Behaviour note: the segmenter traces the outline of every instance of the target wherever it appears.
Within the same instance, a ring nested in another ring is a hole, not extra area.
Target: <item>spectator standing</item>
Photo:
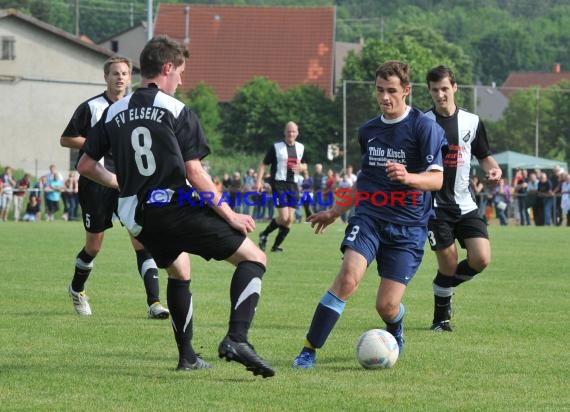
[[[562,224],[563,216],[561,206],[561,186],[563,174],[563,170],[560,166],[556,165],[553,169],[552,175],[550,179],[552,184],[553,196],[553,222],[556,226],[560,226]]]
[[[65,181],[64,186],[64,190],[62,193],[62,197],[64,205],[64,214],[62,215],[62,219],[72,221],[77,219],[78,195],[78,184],[77,173],[73,171],[69,173],[68,177]]]
[[[511,190],[508,184],[503,177],[501,178],[498,185],[495,189],[493,201],[494,201],[495,209],[500,222],[500,226],[504,226],[508,225],[508,220],[509,206],[511,202]]]
[[[541,202],[538,198],[538,188],[539,180],[537,176],[536,172],[531,172],[528,177],[527,188],[527,205],[532,211],[532,217],[536,226],[541,226],[543,223],[543,214]]]
[[[22,178],[17,181],[13,199],[14,209],[14,221],[19,221],[22,207],[27,193],[31,185],[30,176],[27,172]]]
[[[314,172],[312,176],[313,184],[313,198],[315,203],[314,212],[318,212],[327,208],[322,206],[323,201],[322,192],[325,185],[326,177],[323,173],[323,164],[317,163],[314,167]]]
[[[566,219],[566,226],[570,226],[570,172],[566,172],[563,176],[561,187],[561,204],[562,214]]]
[[[538,185],[538,199],[541,204],[542,212],[543,220],[542,218],[543,225],[550,226],[552,223],[552,213],[554,205],[553,195],[554,196],[552,181],[546,173],[542,173]]]
[[[232,206],[233,210],[239,213],[243,204],[241,200],[241,196],[243,184],[240,171],[234,171],[233,177],[230,181],[229,189],[230,201],[230,205]]]
[[[315,202],[314,204],[313,191],[313,178],[309,174],[308,170],[304,170],[302,174],[303,178],[301,184],[302,198],[303,202],[303,206],[305,214],[305,218],[307,218],[313,213]]]
[[[256,184],[255,173],[254,169],[249,168],[247,171],[245,177],[244,175],[242,190],[243,195],[248,194],[248,198],[242,198],[242,205],[243,203],[242,213],[246,214],[253,215],[252,211],[250,211],[250,205],[255,204],[254,202],[258,199],[251,196],[251,192],[255,192]]]
[[[6,165],[2,179],[2,186],[0,196],[0,221],[7,221],[9,211],[12,205],[13,201],[14,194],[14,190],[16,183],[12,175],[12,167]]]
[[[61,194],[64,189],[64,183],[62,175],[57,170],[56,165],[50,165],[50,173],[46,177],[46,181],[44,190],[46,204],[45,205],[46,221],[53,221],[56,214],[59,210],[61,198]]]
[[[529,207],[528,202],[528,171],[519,169],[515,175],[514,188],[516,196],[517,202],[518,212],[520,225],[524,226],[526,225],[530,225],[530,218],[528,210]]]

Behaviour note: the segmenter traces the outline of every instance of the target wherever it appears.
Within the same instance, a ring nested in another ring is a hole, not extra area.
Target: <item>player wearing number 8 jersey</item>
[[[260,295],[262,277],[265,271],[266,255],[246,236],[256,228],[252,216],[234,212],[226,202],[220,201],[221,196],[200,161],[211,152],[196,114],[173,96],[179,84],[189,54],[185,47],[165,36],[158,36],[148,42],[140,56],[142,87],[109,107],[90,134],[84,149],[85,153],[78,165],[80,171],[101,184],[120,188],[118,213],[129,232],[142,242],[154,257],[159,267],[166,268],[168,274],[167,299],[172,318],[172,326],[179,353],[177,370],[189,370],[209,368],[209,364],[196,354],[192,347],[193,327],[193,300],[190,291],[190,261],[188,253],[199,255],[206,259],[226,260],[235,266],[230,288],[231,302],[228,331],[218,347],[219,357],[239,362],[255,375],[274,376],[274,371],[254,350],[247,340],[248,333]],[[196,191],[214,194],[211,205],[193,206],[179,204],[177,197],[180,188],[186,193],[190,190],[188,181]],[[114,154],[116,175],[103,168],[97,161],[109,150]],[[158,190],[161,196],[154,196]]]
[[[435,193],[434,205],[435,215],[429,222],[429,233],[428,238],[431,248],[436,254],[438,262],[438,270],[433,282],[434,300],[434,314],[431,329],[435,331],[453,331],[450,324],[451,314],[451,299],[454,288],[462,283],[470,280],[484,269],[490,263],[491,251],[486,224],[477,211],[478,207],[470,187],[471,157],[476,156],[489,182],[497,184],[501,177],[501,170],[491,154],[484,126],[479,117],[456,106],[454,98],[457,86],[454,74],[450,69],[444,66],[438,66],[428,72],[426,82],[435,107],[426,114],[444,128],[449,147],[444,159],[444,183],[442,189]],[[467,257],[458,264],[458,254],[455,242],[456,237],[462,248],[467,250]]]
[[[76,257],[74,275],[68,290],[76,311],[79,315],[86,316],[91,315],[91,308],[84,290],[85,284],[92,270],[94,261],[102,246],[105,230],[113,226],[112,219],[117,205],[118,191],[98,184],[80,175],[78,189],[79,201],[82,211],[83,222],[86,234],[85,245]],[[123,97],[130,83],[132,66],[128,59],[120,56],[116,56],[108,59],[104,64],[103,70],[107,88],[105,92],[89,99],[78,106],[62,135],[60,139],[61,146],[77,149],[82,148],[89,131],[100,118],[104,110],[115,101]],[[147,295],[148,317],[152,319],[166,319],[170,316],[168,310],[161,305],[159,297],[159,289],[158,270],[155,262],[140,242],[131,237],[131,242],[136,254],[138,270],[143,281]],[[107,169],[114,173],[114,163],[110,153],[106,153],[104,157],[104,164]],[[83,155],[81,149],[79,155]]]
[[[341,247],[343,258],[340,270],[328,291],[322,297],[315,310],[306,338],[304,347],[293,363],[294,368],[312,368],[316,361],[316,350],[323,346],[343,311],[347,301],[356,290],[368,267],[373,261],[377,261],[377,270],[381,278],[376,299],[376,309],[388,332],[395,336],[401,352],[404,344],[403,330],[404,306],[401,302],[408,283],[416,273],[422,258],[427,232],[428,215],[431,211],[431,200],[430,191],[437,190],[442,186],[442,148],[445,143],[443,130],[420,111],[407,105],[406,99],[411,89],[409,68],[407,64],[390,60],[376,70],[376,96],[382,115],[370,120],[360,127],[358,135],[362,158],[362,163],[356,184],[357,190],[352,190],[353,198],[356,192],[367,192],[402,193],[413,189],[417,197],[410,196],[400,203],[377,206],[370,199],[362,201],[355,207],[355,213],[349,220]],[[335,204],[332,209],[312,215],[307,219],[319,233],[351,207]]]

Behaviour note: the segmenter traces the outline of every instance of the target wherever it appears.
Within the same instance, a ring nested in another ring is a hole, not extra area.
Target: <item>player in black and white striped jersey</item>
[[[282,252],[281,244],[286,238],[295,219],[295,211],[299,201],[299,191],[295,176],[307,170],[306,161],[304,155],[304,145],[298,142],[299,128],[295,122],[289,121],[284,128],[284,140],[275,143],[270,147],[258,169],[257,191],[261,192],[263,188],[263,178],[265,174],[266,167],[270,166],[272,193],[278,213],[277,218],[272,219],[267,227],[260,234],[259,243],[260,249],[265,250],[269,234],[278,228],[278,233],[271,249],[272,252]]]
[[[498,183],[502,174],[501,169],[491,154],[485,129],[482,121],[478,116],[459,107],[455,104],[456,80],[453,71],[446,66],[438,66],[428,72],[426,78],[427,84],[434,106],[426,114],[437,121],[445,131],[449,149],[444,154],[444,177],[443,188],[434,194],[434,203],[435,217],[430,219],[428,237],[431,248],[436,254],[438,262],[438,270],[433,282],[434,298],[434,316],[431,329],[435,331],[453,331],[450,324],[451,314],[451,299],[455,287],[471,279],[487,267],[491,258],[491,248],[486,223],[478,213],[478,207],[470,187],[471,157],[475,156],[486,175],[488,182],[492,184]],[[455,239],[467,252],[467,257],[459,262]]]
[[[120,190],[118,214],[130,233],[145,245],[160,268],[165,268],[168,274],[167,299],[172,319],[172,327],[179,354],[177,370],[184,371],[211,368],[210,364],[196,354],[192,346],[193,330],[193,297],[190,291],[191,270],[189,253],[201,256],[205,259],[225,260],[235,266],[230,286],[230,308],[227,334],[218,347],[218,357],[238,362],[255,375],[270,377],[276,373],[255,351],[247,339],[261,291],[261,280],[266,269],[266,255],[246,236],[256,228],[252,216],[236,213],[223,199],[200,161],[211,152],[197,115],[182,102],[173,97],[181,81],[189,53],[185,46],[165,36],[157,36],[147,43],[140,55],[142,83],[136,91],[110,106],[90,133],[78,166],[79,172],[102,184]],[[111,150],[115,159],[116,175],[99,165],[98,160]],[[211,195],[210,203],[196,204],[189,198],[193,190]]]
[[[85,244],[76,257],[74,275],[68,290],[76,312],[82,316],[90,316],[92,312],[84,287],[93,267],[93,263],[102,246],[105,230],[113,226],[112,220],[117,204],[119,191],[100,185],[85,177],[79,176],[78,193],[86,236]],[[89,132],[109,105],[123,97],[131,82],[132,63],[126,57],[115,56],[108,59],[103,66],[104,77],[107,87],[104,92],[89,99],[79,105],[75,111],[60,139],[60,144],[64,147],[80,150],[79,155]],[[160,303],[158,271],[155,261],[140,242],[131,237],[131,242],[136,254],[137,266],[146,290],[149,319],[168,319],[169,311]],[[114,172],[114,164],[111,154],[105,154],[104,164],[107,169]]]

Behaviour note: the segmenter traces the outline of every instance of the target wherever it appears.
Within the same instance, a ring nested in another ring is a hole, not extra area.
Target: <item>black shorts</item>
[[[80,176],[78,185],[79,187],[78,193],[79,203],[81,207],[84,227],[87,232],[94,233],[100,233],[113,226],[112,219],[117,207],[119,192],[115,189],[103,186],[87,178]]]
[[[455,221],[445,220],[434,218],[430,219],[428,223],[428,239],[432,251],[442,250],[453,244],[456,238],[458,240],[461,247],[465,249],[465,239],[474,238],[482,238],[489,239],[486,223],[478,213],[477,210],[464,215]]]
[[[272,184],[273,197],[275,200],[275,207],[280,208],[288,207],[292,208],[296,208],[299,203],[298,185],[294,182],[279,181],[275,181],[273,185]]]
[[[145,206],[141,212],[143,229],[137,238],[151,254],[159,268],[167,268],[183,251],[200,256],[206,259],[225,260],[235,253],[246,238],[243,234],[234,229],[208,206],[198,206],[170,204],[162,206]]]

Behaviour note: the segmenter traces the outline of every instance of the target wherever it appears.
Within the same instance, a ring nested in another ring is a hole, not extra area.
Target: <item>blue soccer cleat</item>
[[[403,333],[404,331],[403,323],[399,323],[397,326],[393,325],[388,325],[387,323],[387,331],[391,333],[394,337],[398,345],[399,349],[399,356],[401,356],[403,352],[404,346],[404,342],[405,342]]]
[[[295,359],[293,363],[293,368],[302,369],[308,369],[313,368],[316,362],[316,351],[307,348],[303,348],[299,355]]]

